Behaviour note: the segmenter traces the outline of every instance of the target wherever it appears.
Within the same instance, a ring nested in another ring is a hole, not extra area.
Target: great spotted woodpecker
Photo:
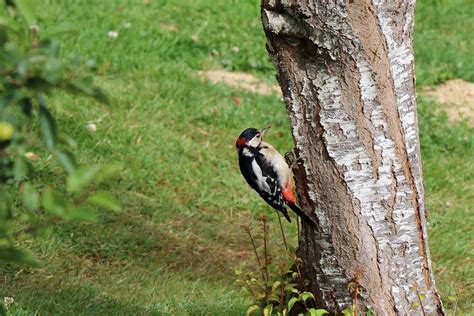
[[[291,171],[283,156],[271,145],[263,141],[263,137],[270,127],[260,130],[253,128],[246,128],[240,135],[236,141],[236,145],[238,153],[240,169],[243,176],[249,185],[270,205],[276,210],[281,212],[290,223],[291,221],[285,206],[286,205],[292,209],[296,214],[306,222],[314,226],[314,221],[303,212],[296,204],[296,200],[293,194],[292,177]]]

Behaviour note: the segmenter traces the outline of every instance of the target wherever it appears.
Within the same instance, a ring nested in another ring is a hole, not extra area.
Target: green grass
[[[85,99],[61,95],[51,98],[62,132],[78,141],[75,150],[83,163],[122,161],[126,167],[116,180],[106,183],[107,187],[121,202],[125,211],[119,215],[104,213],[95,224],[63,224],[55,226],[49,235],[36,239],[21,240],[20,244],[34,252],[43,263],[41,270],[7,266],[1,270],[0,297],[13,296],[16,301],[12,309],[16,315],[53,314],[122,315],[141,314],[240,315],[245,313],[248,302],[235,286],[234,268],[243,262],[253,262],[248,241],[239,226],[262,213],[274,214],[246,186],[238,171],[234,143],[236,135],[247,126],[274,126],[268,138],[282,151],[291,150],[292,143],[284,105],[277,96],[262,96],[200,81],[195,74],[197,70],[219,68],[250,72],[271,81],[274,73],[264,48],[265,39],[260,25],[258,1],[218,1],[196,0],[164,1],[96,1],[45,1],[41,11],[44,28],[66,21],[78,26],[80,33],[64,37],[63,57],[70,58],[77,54],[95,60],[98,66],[99,82],[112,96],[113,106],[109,109]],[[430,244],[438,286],[449,308],[448,295],[458,298],[458,310],[469,312],[473,292],[465,287],[473,282],[468,260],[472,255],[469,231],[472,221],[474,171],[472,130],[467,125],[448,123],[435,104],[420,99],[420,131],[424,163],[427,206],[430,211]],[[437,83],[447,78],[458,77],[473,81],[471,53],[468,31],[462,25],[473,25],[473,18],[456,7],[470,1],[453,1],[437,4],[421,0],[418,4],[419,21],[416,36],[418,84]],[[38,163],[41,183],[59,183],[63,180],[55,164],[41,151]],[[98,131],[92,134],[85,128],[88,121],[97,121]],[[112,40],[106,36],[108,31],[119,31],[118,39]],[[447,36],[432,30],[440,27],[442,20]],[[236,96],[242,99],[238,106],[233,100]],[[431,12],[437,12],[439,19],[434,19]],[[179,32],[169,31],[172,24]]]
[[[472,30],[474,11],[474,3],[469,0],[417,0],[415,32],[414,40],[417,80],[418,85],[431,85],[440,83],[450,79],[461,78],[467,81],[474,82],[474,43],[472,34]]]

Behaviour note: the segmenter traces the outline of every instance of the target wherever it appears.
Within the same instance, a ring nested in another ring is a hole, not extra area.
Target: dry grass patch
[[[443,105],[442,110],[446,111],[448,118],[452,121],[458,121],[465,118],[469,121],[470,125],[474,127],[474,83],[467,82],[460,79],[454,79],[456,80],[451,80],[439,86],[423,90],[424,94],[435,99],[435,101]]]
[[[252,92],[260,95],[264,95],[281,94],[281,88],[277,85],[271,85],[266,83],[259,80],[253,75],[248,73],[240,72],[230,72],[223,70],[210,70],[208,71],[199,71],[197,76],[208,80],[215,84],[222,83],[228,86]]]

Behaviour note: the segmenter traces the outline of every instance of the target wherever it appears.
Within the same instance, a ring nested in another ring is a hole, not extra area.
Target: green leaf
[[[288,302],[288,312],[290,312],[291,311],[293,307],[296,302],[300,301],[300,298],[294,297],[292,297]]]
[[[97,174],[96,183],[100,183],[106,179],[117,173],[123,169],[123,165],[124,164],[115,162],[116,163],[110,163],[103,166],[102,166]]]
[[[345,316],[353,316],[353,309],[351,308],[347,308],[343,310],[342,313]]]
[[[42,95],[39,99],[40,108],[39,106],[40,123],[43,135],[46,141],[47,147],[52,150],[56,145],[57,141],[57,126],[54,118],[48,110],[43,96]]]
[[[16,180],[21,180],[26,177],[27,177],[30,171],[30,164],[23,156],[19,155],[15,158],[14,164],[13,173]]]
[[[94,85],[91,77],[84,77],[82,78],[75,78],[69,82],[68,87],[71,91],[89,96],[94,98],[98,101],[108,105],[109,103],[108,97],[106,95],[102,90]]]
[[[372,308],[370,306],[367,311],[367,312],[366,316],[373,316],[374,314],[374,312]]]
[[[62,164],[66,171],[70,174],[77,170],[77,164],[73,155],[68,151],[54,150],[54,153],[59,162]]]
[[[115,198],[110,194],[106,192],[97,192],[89,198],[89,201],[94,204],[104,207],[115,212],[120,212],[121,208],[119,204]]]
[[[273,305],[270,304],[270,305],[265,306],[264,310],[263,311],[263,315],[266,316],[271,316],[273,311]]]
[[[56,191],[49,189],[44,192],[44,193],[42,197],[42,204],[45,209],[49,214],[57,216],[64,218],[66,214],[64,203],[61,197]]]
[[[259,310],[259,307],[256,305],[252,305],[247,309],[246,316],[249,316],[253,314],[251,313],[255,313],[254,312]]]
[[[269,295],[268,294],[267,301],[270,302],[274,302],[278,303],[280,302],[280,298],[277,294],[273,293]]]
[[[281,286],[281,282],[280,281],[276,281],[273,285],[272,287],[272,291],[274,291],[279,287]]]
[[[67,191],[70,193],[78,193],[82,191],[89,185],[92,183],[101,169],[101,166],[93,166],[91,167],[83,167],[76,170],[69,175],[67,179]]]
[[[320,316],[329,314],[329,312],[323,309],[319,309],[311,308],[308,311],[310,316]]]
[[[24,18],[28,24],[29,27],[36,24],[36,19],[35,12],[38,12],[34,6],[35,2],[36,1],[24,0],[15,0],[16,7],[17,7],[20,13]]]
[[[67,183],[67,188],[68,192],[72,193],[76,193],[80,192],[93,182],[97,185],[113,174],[117,172],[122,169],[123,165],[119,163],[112,163],[104,166],[83,167],[76,170],[68,176]]]
[[[314,299],[314,295],[312,293],[308,292],[302,292],[300,295],[300,296],[305,302],[310,298]]]
[[[40,204],[40,198],[39,194],[35,188],[29,183],[25,183],[23,187],[23,203],[25,206],[29,211],[33,211],[37,210]]]
[[[0,25],[0,47],[2,47],[7,43],[8,39],[8,33],[6,28],[2,25]]]
[[[0,246],[0,260],[2,261],[20,263],[29,265],[34,266],[38,266],[38,264],[34,259],[32,255],[24,250],[19,249],[14,247],[6,246]]]
[[[69,33],[76,33],[79,31],[78,27],[72,24],[68,23],[64,23],[62,24],[49,27],[43,32],[41,34],[41,39],[51,38],[56,37],[59,35],[61,35]]]
[[[97,216],[93,209],[91,207],[87,206],[83,206],[75,207],[71,206],[66,209],[68,210],[65,216],[63,217],[67,220],[72,221],[81,221],[96,222],[97,220]]]
[[[285,285],[284,290],[285,292],[289,291],[294,293],[298,293],[298,291],[295,287],[298,285],[295,283],[287,283],[289,284]]]

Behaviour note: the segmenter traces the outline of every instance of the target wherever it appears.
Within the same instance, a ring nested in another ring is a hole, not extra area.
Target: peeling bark
[[[294,169],[300,205],[320,223],[316,230],[305,226],[298,253],[303,260],[305,275],[311,282],[311,289],[317,295],[318,306],[337,312],[353,305],[353,295],[348,288],[349,281],[356,279],[361,287],[359,302],[361,310],[370,306],[377,315],[420,315],[419,297],[424,297],[422,304],[426,314],[443,314],[442,304],[434,284],[427,242],[424,196],[417,124],[412,42],[415,0],[359,0],[355,1],[289,0],[262,0],[262,19],[267,38],[267,50],[278,71],[278,78],[286,102],[298,157],[301,162]]]

